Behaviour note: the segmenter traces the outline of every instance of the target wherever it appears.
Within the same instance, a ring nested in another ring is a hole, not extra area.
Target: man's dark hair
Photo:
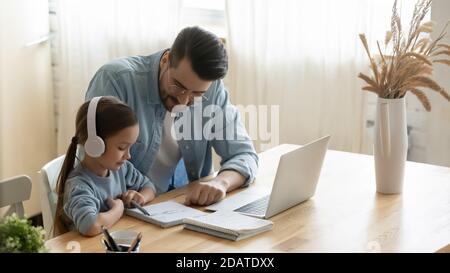
[[[228,68],[228,59],[225,47],[221,40],[217,36],[210,32],[196,26],[185,28],[179,33],[171,48],[170,55],[170,65],[175,68],[178,64],[185,56],[191,63],[193,71],[203,80],[214,80],[221,79],[226,75]]]

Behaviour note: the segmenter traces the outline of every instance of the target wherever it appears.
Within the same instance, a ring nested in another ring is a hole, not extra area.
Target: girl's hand
[[[140,193],[136,191],[132,190],[128,190],[128,191],[122,194],[121,197],[122,200],[128,208],[129,207],[131,206],[131,201],[133,200],[140,205],[142,205],[145,203],[145,199],[143,195]]]
[[[110,209],[117,208],[120,210],[118,211],[123,211],[124,209],[124,204],[122,200],[120,199],[112,199],[110,196],[107,200],[107,204]]]

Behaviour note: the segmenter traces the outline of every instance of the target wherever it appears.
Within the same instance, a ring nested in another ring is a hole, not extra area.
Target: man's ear
[[[169,62],[169,58],[170,52],[168,51],[166,51],[163,56],[162,59],[163,63],[165,64]]]

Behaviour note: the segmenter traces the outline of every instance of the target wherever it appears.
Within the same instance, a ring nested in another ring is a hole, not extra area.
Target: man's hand
[[[139,192],[132,190],[128,190],[127,192],[123,193],[120,197],[127,207],[130,207],[131,205],[131,201],[133,200],[140,205],[146,204],[145,203],[146,201],[144,195]]]
[[[217,202],[224,198],[226,194],[228,187],[226,182],[217,177],[211,181],[205,182],[199,181],[191,183],[188,188],[188,190],[185,201],[185,205],[199,205],[204,206],[212,204]]]

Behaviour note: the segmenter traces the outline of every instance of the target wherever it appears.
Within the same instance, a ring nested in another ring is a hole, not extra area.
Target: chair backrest
[[[15,212],[20,218],[24,218],[24,212],[23,201],[29,200],[31,193],[32,183],[30,177],[25,175],[22,175],[10,178],[0,181],[0,207],[10,206],[9,210],[6,213],[7,216]]]
[[[63,155],[44,165],[40,171],[41,177],[40,191],[41,197],[41,204],[43,220],[44,228],[46,232],[46,239],[49,239],[53,237],[53,225],[56,208],[57,199],[56,186],[57,181],[62,165],[64,161],[65,155]]]

